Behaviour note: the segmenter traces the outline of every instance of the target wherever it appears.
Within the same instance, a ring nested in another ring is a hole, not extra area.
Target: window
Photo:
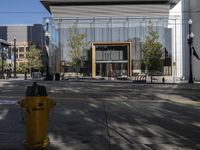
[[[24,52],[24,47],[19,47],[19,52]]]
[[[24,58],[24,54],[19,54],[19,58],[22,59]]]
[[[28,52],[29,51],[29,47],[26,47],[26,52]]]

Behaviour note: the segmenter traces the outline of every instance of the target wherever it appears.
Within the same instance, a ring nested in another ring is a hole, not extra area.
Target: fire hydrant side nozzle
[[[22,121],[24,121],[24,117],[23,108],[25,108],[25,99],[20,100],[22,101],[18,101],[19,106],[20,104],[21,113]]]
[[[20,100],[22,101],[18,101],[18,103],[22,109],[23,108],[25,107],[25,99]]]
[[[43,149],[49,146],[49,138],[47,137],[48,123],[49,113],[54,106],[55,106],[55,102],[47,97],[47,94],[46,89],[44,86],[38,85],[35,81],[32,86],[28,86],[26,90],[26,98],[25,98],[18,102],[21,108],[23,108],[27,111],[23,111],[25,112],[26,124],[26,134],[27,136],[25,141],[24,144],[25,149],[32,149],[30,150]]]

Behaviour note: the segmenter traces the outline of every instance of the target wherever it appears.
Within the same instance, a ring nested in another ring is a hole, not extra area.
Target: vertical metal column
[[[191,30],[192,26],[192,22],[191,18],[188,22],[189,27],[189,31],[187,39],[188,40],[189,52],[189,70],[190,68],[189,73],[189,78],[188,83],[193,83],[194,82],[193,79],[192,62],[192,51],[193,39],[194,35]]]
[[[0,43],[0,47],[1,53],[1,59],[2,63],[1,66],[2,64],[1,69],[1,77],[0,78],[4,79],[5,78],[4,75],[4,49],[1,45],[1,41]]]
[[[50,80],[53,78],[50,76],[49,67],[49,21],[48,17],[45,21],[46,25],[45,38],[45,42],[46,48],[45,46],[46,52],[46,80]]]
[[[14,36],[14,46],[13,50],[14,54],[14,78],[17,78],[16,71],[16,49],[17,51],[16,46],[16,36]]]

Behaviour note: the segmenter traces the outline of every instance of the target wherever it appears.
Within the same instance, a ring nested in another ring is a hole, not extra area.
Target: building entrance
[[[97,76],[106,77],[118,77],[127,76],[128,67],[127,63],[128,65],[127,61],[126,63],[121,63],[117,62],[119,63],[115,62],[117,63],[97,63],[96,66],[96,74]]]
[[[92,75],[93,77],[97,76],[106,77],[120,77],[124,76],[129,77],[131,76],[131,63],[130,46],[130,42],[115,42],[117,43],[111,42],[107,42],[109,43],[93,43],[92,48]]]

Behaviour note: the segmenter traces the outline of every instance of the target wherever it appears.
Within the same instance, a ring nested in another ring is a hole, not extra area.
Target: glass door
[[[127,76],[127,67],[128,67],[127,63],[98,63],[96,66],[96,74],[97,76],[108,77],[118,77]]]

